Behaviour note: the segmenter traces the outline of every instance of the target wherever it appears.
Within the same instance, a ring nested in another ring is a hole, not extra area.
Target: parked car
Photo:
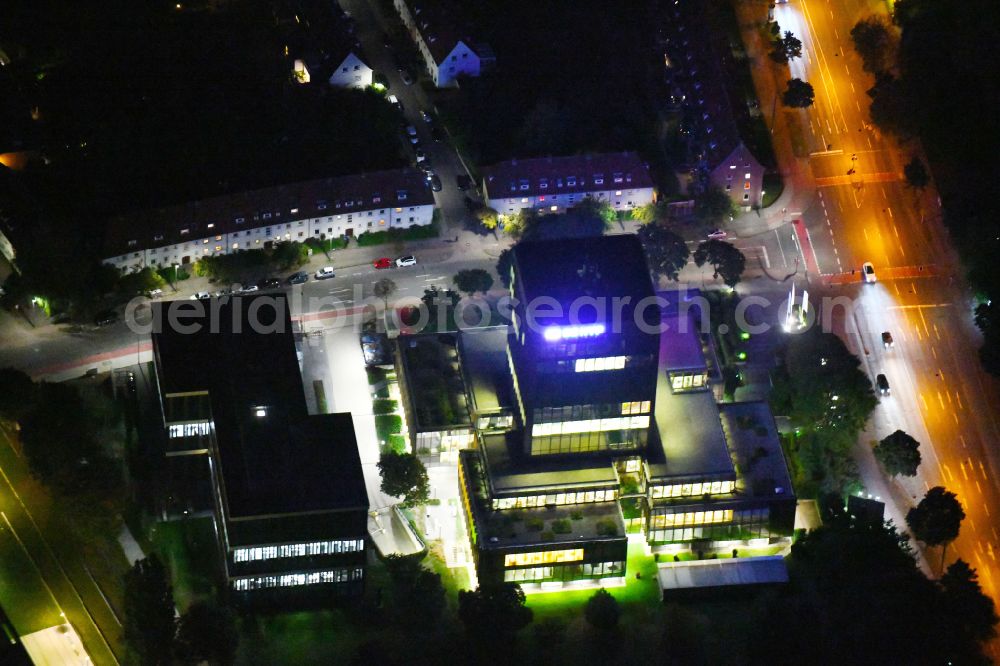
[[[886,331],[881,334],[882,343],[885,349],[891,349],[894,345],[894,341],[890,331]]]
[[[435,175],[430,175],[430,186],[433,192],[440,192],[442,189],[442,182],[439,176]]]
[[[396,259],[395,263],[398,268],[414,266],[418,263],[415,257],[411,255],[406,255]]]
[[[257,285],[260,289],[265,290],[277,289],[281,287],[281,281],[276,278],[265,278],[260,280]]]
[[[870,262],[864,262],[862,269],[862,276],[863,282],[868,283],[875,283],[877,280],[873,264]]]
[[[373,264],[376,269],[387,269],[392,267],[393,263],[391,259],[387,257],[383,257],[375,260]]]
[[[424,122],[431,123],[433,119],[431,115],[425,110],[421,109],[420,113],[421,117]]]
[[[443,140],[444,134],[442,130],[436,125],[432,125],[430,132],[432,138],[435,142],[439,142]]]
[[[399,73],[402,80],[404,84],[408,86],[413,84],[414,82],[413,76],[406,69],[402,69]]]
[[[715,229],[707,235],[707,239],[720,240],[725,240],[728,236],[727,232],[721,229]]]
[[[286,278],[286,282],[291,285],[298,284],[302,284],[308,281],[309,277],[308,273],[302,271],[294,273]]]
[[[335,273],[332,266],[326,266],[316,271],[315,275],[315,279],[320,280],[328,279],[335,277]]]
[[[890,387],[886,375],[882,374],[878,374],[876,378],[876,386],[881,396],[890,396]]]
[[[472,179],[467,175],[462,175],[456,176],[456,183],[458,188],[462,191],[466,191],[472,187]]]
[[[154,289],[147,293],[150,299],[155,299],[161,297],[163,293],[162,289]]]
[[[99,312],[95,317],[94,320],[95,325],[99,327],[103,327],[111,325],[118,321],[118,314],[112,310],[107,310]]]
[[[238,290],[238,293],[253,293],[259,291],[258,285],[254,284],[249,284],[251,285],[246,285],[242,287]]]
[[[208,299],[212,296],[208,292],[200,291],[194,294],[189,298],[192,300],[201,300]]]
[[[386,99],[392,104],[397,107],[401,111],[405,110],[402,104],[398,99],[397,96],[393,94],[389,94]]]
[[[412,125],[407,125],[405,128],[407,135],[413,137],[413,136],[417,136],[417,132],[416,128]]]
[[[421,149],[417,149],[415,152],[415,155],[417,163],[421,163],[426,161],[427,157],[425,152]]]

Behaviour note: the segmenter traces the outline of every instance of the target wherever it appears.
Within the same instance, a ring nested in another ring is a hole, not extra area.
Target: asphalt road
[[[867,113],[872,77],[864,72],[850,42],[850,30],[858,20],[875,13],[886,13],[884,3],[849,0],[801,0],[776,6],[775,17],[783,30],[791,30],[804,42],[804,57],[791,63],[792,74],[814,84],[817,103],[809,110],[785,112],[798,114],[810,150],[809,161],[818,196],[801,214],[821,275],[808,275],[808,283],[819,293],[855,298],[856,313],[846,319],[843,334],[852,348],[860,354],[870,375],[886,373],[893,393],[881,400],[865,436],[880,439],[899,427],[920,440],[923,460],[917,479],[890,483],[870,477],[875,467],[862,463],[873,486],[886,487],[897,505],[895,515],[903,514],[930,486],[943,485],[958,494],[967,514],[958,540],[947,550],[947,562],[960,557],[977,567],[984,589],[997,600],[1000,586],[996,552],[1000,546],[994,514],[999,514],[1000,431],[994,414],[998,395],[997,381],[981,372],[976,354],[981,339],[972,321],[971,301],[964,291],[933,192],[918,193],[904,185],[902,167],[918,148],[900,145],[871,126]],[[876,285],[860,285],[860,266],[871,260],[880,279]],[[896,343],[891,351],[881,348],[881,331],[891,331]],[[926,553],[934,571],[940,570],[940,548]]]

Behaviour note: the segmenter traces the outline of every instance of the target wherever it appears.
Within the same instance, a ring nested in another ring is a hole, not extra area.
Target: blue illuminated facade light
[[[545,328],[543,334],[546,341],[553,342],[563,340],[598,337],[606,333],[606,326],[602,323],[595,323],[591,324],[560,326],[550,326]]]

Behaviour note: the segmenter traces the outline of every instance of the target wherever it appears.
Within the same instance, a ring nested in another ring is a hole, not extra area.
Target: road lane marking
[[[963,448],[967,449],[967,445],[963,435],[960,434],[959,437],[961,443],[963,447]]]
[[[937,360],[937,354],[936,349],[933,345],[931,348],[934,359]]]
[[[945,407],[943,399],[940,391],[937,392],[937,397],[939,401],[940,406],[943,412],[945,409]]]
[[[887,209],[890,218],[892,218],[894,217],[892,212],[891,207],[887,207],[886,211]]]
[[[899,237],[898,230],[895,223],[893,223],[892,227],[895,235],[898,241]]]
[[[951,395],[951,393],[947,392],[945,394],[948,400],[949,405],[953,405],[953,401]]]
[[[934,324],[934,329],[936,338],[940,341],[941,339],[939,331],[936,322]]]
[[[922,393],[918,393],[918,394],[923,405],[925,411],[929,411],[927,402]]]
[[[953,419],[956,425],[960,424],[959,423],[959,420],[956,412],[951,412]]]
[[[964,461],[960,461],[960,469],[963,475],[963,477],[967,482],[968,480],[968,475],[965,466]]]

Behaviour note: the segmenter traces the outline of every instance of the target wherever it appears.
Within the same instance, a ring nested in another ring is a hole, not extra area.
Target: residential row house
[[[482,71],[489,68],[496,61],[492,50],[487,44],[476,44],[459,29],[460,18],[458,8],[451,5],[421,0],[394,0],[394,6],[423,60],[427,71],[435,86],[440,88],[453,85],[460,76],[478,77]]]
[[[483,169],[483,193],[488,205],[502,215],[511,215],[528,208],[541,213],[561,213],[588,198],[608,203],[614,211],[627,211],[655,202],[656,194],[648,167],[634,152],[537,158],[524,160],[515,159]]]
[[[268,249],[278,242],[353,237],[361,234],[430,224],[433,220],[434,200],[423,173],[413,169],[401,169],[314,180],[233,194],[162,208],[135,212],[111,220],[105,242],[104,262],[126,272],[151,267],[187,266],[204,256],[220,255],[248,249]]]

